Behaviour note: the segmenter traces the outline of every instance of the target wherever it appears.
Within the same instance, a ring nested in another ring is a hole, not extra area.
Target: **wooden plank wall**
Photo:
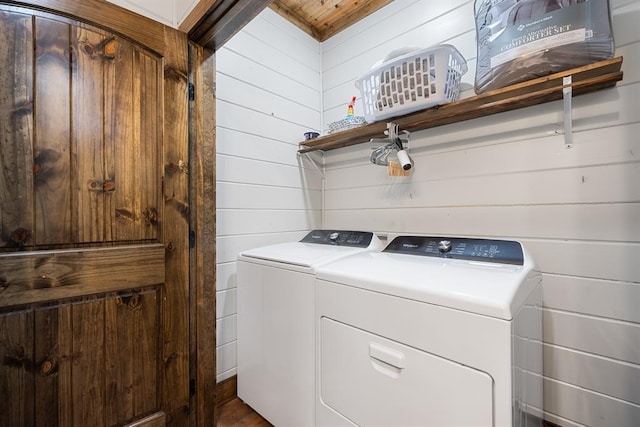
[[[324,220],[327,227],[364,228],[383,233],[415,233],[512,238],[522,240],[532,253],[544,275],[544,418],[563,426],[637,426],[640,419],[640,245],[640,109],[640,35],[636,29],[640,16],[640,0],[611,0],[617,55],[624,57],[624,79],[616,88],[574,98],[574,148],[564,148],[561,101],[412,134],[411,152],[416,168],[410,177],[388,177],[385,168],[368,163],[370,148],[367,144],[326,152],[325,211]],[[463,81],[473,83],[476,55],[472,0],[444,2],[396,1],[323,44],[323,109],[325,124],[344,116],[347,101],[357,93],[352,82],[390,51],[403,46],[428,46],[439,43],[453,43],[468,60],[469,70]]]
[[[218,382],[235,375],[236,308],[235,303],[235,263],[239,251],[264,245],[299,239],[307,230],[321,226],[321,181],[319,173],[306,161],[297,156],[297,143],[306,131],[320,129],[320,68],[319,43],[300,31],[271,10],[265,10],[216,53],[217,121],[217,306]]]

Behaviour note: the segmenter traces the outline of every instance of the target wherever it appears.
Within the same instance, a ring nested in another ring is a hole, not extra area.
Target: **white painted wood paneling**
[[[310,108],[316,111],[320,111],[320,92],[318,87],[309,87],[293,79],[285,74],[280,70],[270,68],[265,64],[255,62],[252,58],[246,57],[230,49],[221,49],[217,55],[217,70],[218,76],[222,75],[233,78],[254,86],[258,89],[279,95],[286,99],[296,103],[305,108]],[[222,94],[218,92],[217,96],[222,98]],[[220,81],[217,86],[220,87]]]
[[[543,280],[544,284],[544,293],[543,303],[545,307],[572,312],[585,313],[600,317],[625,321],[640,324],[640,311],[637,306],[640,301],[640,284],[628,282],[587,278],[552,274],[544,274]]]
[[[543,316],[544,342],[548,343],[626,362],[636,365],[640,365],[640,325],[623,321],[599,318],[594,316],[549,309],[545,309]]]
[[[245,108],[237,104],[229,102],[219,99],[216,108],[217,126],[221,128],[232,129],[255,136],[272,139],[283,142],[290,141],[291,145],[291,151],[290,156],[295,157],[297,148],[296,143],[303,139],[303,135],[309,128],[298,123],[291,121],[291,117],[277,117],[270,111],[265,111],[261,112]],[[319,129],[319,125],[315,126],[311,129]]]
[[[391,32],[399,30],[384,24],[387,20],[389,16],[393,16],[397,13],[401,13],[413,4],[423,0],[394,0],[390,4],[368,16],[366,20],[361,21],[358,25],[354,25],[346,28],[321,44],[322,50],[326,53],[333,49],[342,49],[342,44],[349,41],[363,33],[368,28],[385,25],[384,31],[388,32],[390,38],[392,38]],[[443,5],[442,11],[445,12],[449,9],[448,5]],[[368,44],[364,44],[363,49],[368,48]],[[327,61],[323,57],[323,62]],[[437,3],[435,7],[439,7]],[[466,0],[459,0],[463,2]]]
[[[615,42],[617,48],[638,42],[637,41],[637,24],[640,11],[638,7],[637,0],[613,0],[611,2],[613,6],[612,17]]]
[[[426,47],[436,44],[462,33],[473,29],[473,21],[468,19],[469,15],[473,13],[473,0],[457,0],[446,2],[426,2],[422,1],[400,2],[407,5],[400,9],[401,4],[395,4],[393,10],[386,7],[387,13],[380,13],[375,17],[366,18],[367,23],[361,22],[355,25],[360,31],[352,31],[349,37],[341,37],[338,47],[332,40],[323,46],[323,71],[333,70],[339,66],[356,60],[362,64],[373,64],[393,50],[407,46]],[[373,52],[374,61],[367,61],[366,57],[369,52]],[[332,85],[325,85],[324,89],[329,89]],[[350,78],[356,76],[344,76]]]
[[[217,263],[216,278],[216,290],[219,291],[227,290],[236,287],[236,281],[235,277],[236,273],[235,264],[235,260],[231,262],[221,263]]]
[[[235,287],[227,290],[217,292],[216,305],[216,317],[221,318],[230,316],[236,313],[236,297],[237,295]]]
[[[266,9],[263,13],[260,14],[260,19],[253,20],[242,30],[265,42],[271,48],[277,50],[288,56],[294,61],[307,66],[311,73],[318,75],[320,71],[321,58],[319,54],[320,52],[320,44],[314,39],[306,34],[290,23],[280,15],[270,9]],[[288,62],[281,62],[278,67],[285,73]]]
[[[245,56],[260,64],[289,76],[293,80],[312,88],[319,88],[319,70],[314,70],[312,64],[302,58],[298,58],[292,55],[297,51],[298,44],[295,39],[290,41],[294,44],[289,51],[284,45],[272,46],[265,41],[267,34],[260,35],[256,33],[251,34],[245,29],[238,33],[222,47],[228,49]],[[256,19],[261,19],[259,15]]]
[[[320,227],[322,207],[321,176],[311,163],[297,154],[298,144],[306,131],[321,129],[320,88],[320,44],[267,8],[216,53],[217,139],[216,201],[217,205],[217,250],[218,382],[236,374],[236,260],[240,251],[265,245],[300,239],[311,229]]]
[[[217,342],[216,340],[217,345],[223,345],[231,343],[237,339],[236,318],[236,314],[229,316],[217,319],[216,326]]]
[[[270,187],[266,190],[263,185],[255,184],[248,184],[225,182],[219,182],[217,189],[217,200],[228,209],[265,209],[272,210],[279,209],[285,211],[307,209],[321,211],[321,191],[307,188],[275,187]]]
[[[307,234],[310,229],[317,228],[320,226],[316,225],[304,230],[295,230],[288,232],[278,232],[274,233],[268,232],[258,234],[231,236],[222,236],[217,239],[216,253],[218,265],[222,263],[229,263],[237,261],[238,254],[242,251],[262,246],[299,240]],[[255,220],[259,220],[258,216]],[[235,281],[235,273],[233,277]]]
[[[237,105],[242,105],[243,108],[262,113],[266,112],[270,116],[286,121],[292,121],[306,129],[313,129],[317,127],[317,122],[319,111],[280,96],[280,90],[276,88],[273,93],[258,87],[253,83],[247,83],[232,77],[222,74],[218,74],[216,83],[218,100],[230,100]],[[295,115],[290,114],[295,111]]]
[[[612,0],[612,18],[618,55],[624,56],[624,80],[615,88],[574,98],[574,148],[564,148],[562,102],[555,102],[414,133],[409,147],[416,166],[410,177],[388,177],[385,168],[369,164],[370,146],[363,144],[325,153],[324,222],[327,227],[360,227],[384,234],[425,234],[514,238],[524,242],[543,274],[544,302],[544,415],[548,420],[563,426],[636,426],[640,420],[640,266],[640,112],[640,33],[636,30],[640,17],[640,0]],[[457,46],[468,60],[471,68],[463,81],[472,82],[475,72],[475,31],[472,13],[473,1],[442,2],[396,1],[323,44],[323,102],[325,123],[342,118],[346,103],[354,93],[353,80],[391,50],[421,40],[428,45],[447,41]]]
[[[248,134],[242,131],[235,129],[230,129],[218,126],[217,129],[217,154],[226,156],[259,160],[263,162],[267,162],[297,167],[298,165],[298,157],[295,152],[295,147],[290,143],[270,138],[267,136]]]
[[[231,342],[217,347],[217,361],[216,365],[217,369],[217,382],[220,382],[237,374],[237,353],[236,340]]]
[[[166,0],[162,1],[150,0],[106,0],[109,2],[144,16],[169,26],[176,27],[175,23],[174,4],[174,0]]]
[[[545,344],[543,352],[543,364],[545,368],[545,374],[548,378],[573,384],[591,391],[596,391],[637,405],[640,404],[640,367],[627,363],[617,363],[606,358],[583,352],[561,347]]]
[[[545,273],[625,282],[640,283],[640,244],[634,242],[582,241],[556,240],[523,240],[527,246],[532,252],[541,271]],[[607,303],[606,299],[603,303]]]
[[[314,171],[301,171],[299,167],[282,164],[267,162],[258,159],[221,155],[217,155],[217,179],[221,182],[230,182],[292,188],[309,188],[313,190],[317,190],[321,189],[321,185],[317,177],[320,176]]]
[[[481,230],[483,235],[496,236],[528,236],[539,239],[572,239],[597,240],[606,239],[624,242],[629,238],[640,239],[640,204],[607,204],[603,205],[514,206],[484,206],[480,207],[452,206],[430,208],[416,207],[404,209],[389,208],[376,213],[375,217],[370,217],[368,212],[363,215],[366,208],[360,208],[336,211],[330,208],[325,209],[327,222],[334,218],[347,223],[360,224],[366,229],[394,232],[400,232],[414,228],[421,223],[420,229],[427,227],[431,230],[437,230],[438,234],[461,235],[476,234]],[[640,274],[640,266],[636,265],[631,267],[631,272]],[[417,192],[414,197],[422,197]],[[484,191],[481,187],[476,191]],[[584,261],[577,258],[576,262]],[[630,251],[636,252],[632,247]]]
[[[545,412],[552,415],[550,419],[562,426],[571,424],[566,424],[561,420],[565,419],[585,426],[636,426],[640,417],[640,406],[631,404],[622,400],[613,398],[597,392],[590,391],[568,383],[545,378],[544,383],[544,402]]]
[[[199,0],[107,0],[112,3],[172,27],[177,28],[197,4]]]
[[[302,230],[306,229],[310,223],[319,223],[321,220],[321,211],[299,210],[294,211],[272,210],[259,210],[260,221],[256,221],[256,211],[238,210],[218,209],[217,216],[217,225],[223,231],[218,233],[218,237],[223,236],[253,233],[260,233],[266,228],[275,233],[286,232],[293,230]]]

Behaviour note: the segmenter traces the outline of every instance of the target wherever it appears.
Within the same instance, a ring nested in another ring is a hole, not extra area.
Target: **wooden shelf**
[[[596,91],[614,86],[624,77],[621,68],[623,57],[618,57],[565,71],[485,93],[444,105],[384,120],[352,129],[320,137],[299,143],[299,154],[320,150],[325,151],[367,142],[373,137],[383,137],[389,121],[396,123],[401,131],[406,130],[412,132],[486,116],[562,99],[563,95],[563,77],[572,76],[571,88],[574,96]]]

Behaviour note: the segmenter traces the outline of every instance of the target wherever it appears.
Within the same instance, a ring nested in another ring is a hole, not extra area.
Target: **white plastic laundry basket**
[[[457,100],[459,95],[461,78],[468,70],[466,61],[457,49],[451,45],[443,44],[428,48],[416,50],[388,60],[376,67],[356,81],[356,86],[360,92],[366,121],[370,123],[390,117],[397,116],[438,105],[444,104]]]

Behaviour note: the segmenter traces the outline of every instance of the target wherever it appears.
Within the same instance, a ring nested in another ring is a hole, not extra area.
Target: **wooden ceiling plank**
[[[224,34],[229,31],[222,31],[220,20],[225,19],[225,22],[241,21],[240,16],[234,9],[242,12],[242,16],[254,17],[258,13],[248,13],[249,9],[261,11],[265,3],[274,11],[315,39],[322,42],[388,4],[394,0],[258,0],[248,3],[244,0],[201,0],[180,26],[180,30],[188,32],[190,40],[210,48],[215,45],[217,49],[221,46],[220,41],[212,42],[212,38],[217,34]]]
[[[313,25],[309,22],[309,18],[298,13],[295,9],[290,7],[282,1],[275,0],[268,6],[274,11],[283,17],[303,31],[318,40],[320,34]]]
[[[334,35],[393,1],[394,0],[274,0],[270,6],[270,8],[319,41],[324,41]]]
[[[319,41],[324,41],[348,27],[352,25],[385,6],[394,0],[371,0],[367,1],[364,1],[357,6],[348,10],[344,10],[337,13],[335,17],[321,29],[320,34]]]
[[[309,13],[314,22],[319,26],[330,24],[335,20],[345,15],[352,13],[362,6],[359,1],[347,0],[326,0],[324,3],[322,8],[318,10],[313,14]]]

